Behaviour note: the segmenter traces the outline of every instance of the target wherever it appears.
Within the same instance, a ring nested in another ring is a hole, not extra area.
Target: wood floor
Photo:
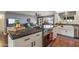
[[[73,39],[61,36],[58,36],[56,40],[54,41],[52,41],[52,47],[79,47],[79,40],[77,39]],[[8,47],[7,44],[8,44],[7,37],[5,36],[0,36],[0,47]]]
[[[79,47],[79,40],[77,39],[73,39],[61,36],[58,36],[56,40],[53,42],[52,43],[52,47]]]

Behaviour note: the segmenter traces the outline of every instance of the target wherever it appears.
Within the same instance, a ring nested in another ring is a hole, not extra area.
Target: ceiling
[[[13,13],[24,14],[24,15],[32,15],[32,16],[35,16],[36,15],[36,13],[41,16],[49,16],[49,15],[54,15],[56,12],[55,11],[10,11],[10,12],[13,12]],[[9,12],[9,11],[8,11]]]

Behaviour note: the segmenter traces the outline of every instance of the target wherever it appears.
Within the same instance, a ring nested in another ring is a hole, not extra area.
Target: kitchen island
[[[28,29],[25,29],[14,32],[12,31],[7,31],[9,32],[8,39],[8,46],[13,47],[42,47],[42,29],[40,28],[32,28]]]

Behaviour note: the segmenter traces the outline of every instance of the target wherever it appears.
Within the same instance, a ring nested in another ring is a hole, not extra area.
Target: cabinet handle
[[[28,38],[23,41],[26,41],[30,39],[31,38]]]
[[[36,44],[36,42],[34,41],[32,42],[31,43],[31,47],[34,47]]]
[[[33,47],[33,41],[31,44],[31,47]]]
[[[36,43],[34,40],[34,45],[35,47]]]
[[[37,36],[41,35],[39,34],[35,35]]]

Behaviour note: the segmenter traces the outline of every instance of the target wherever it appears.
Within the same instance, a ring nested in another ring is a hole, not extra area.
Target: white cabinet
[[[38,33],[33,34],[20,38],[12,40],[10,37],[10,35],[8,40],[9,42],[9,46],[12,47],[42,47],[42,32],[38,32]]]
[[[67,36],[74,37],[74,26],[70,25],[63,25],[62,29],[61,27],[59,33],[57,33],[63,35]]]
[[[35,42],[35,47],[42,47],[42,32],[41,32],[34,34],[34,35],[33,39],[35,40],[34,44]]]
[[[31,44],[31,41],[32,37],[31,36],[27,36],[22,38],[16,39],[13,41],[15,47],[28,47],[29,46],[30,48]]]

